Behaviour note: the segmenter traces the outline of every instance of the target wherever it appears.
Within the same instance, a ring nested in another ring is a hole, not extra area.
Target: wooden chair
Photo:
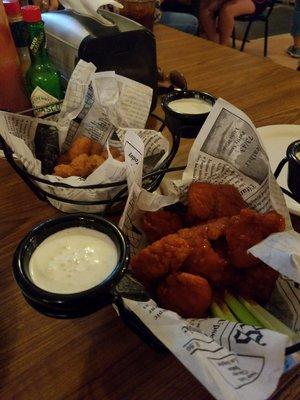
[[[269,18],[273,10],[275,4],[278,0],[269,0],[269,3],[267,7],[264,11],[260,13],[256,13],[249,15],[242,15],[234,19],[237,21],[242,22],[246,22],[248,23],[245,31],[240,51],[243,51],[250,31],[250,29],[253,23],[259,21],[264,22],[265,26],[264,33],[264,56],[267,56],[268,46],[269,21]],[[235,27],[232,36],[232,45],[235,49],[235,38],[236,40],[235,31]]]

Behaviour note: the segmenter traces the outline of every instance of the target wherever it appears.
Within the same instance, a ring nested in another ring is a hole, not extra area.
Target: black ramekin
[[[297,140],[289,145],[287,149],[286,155],[288,160],[288,186],[291,192],[294,194],[298,201],[300,201],[300,160],[296,155],[300,150],[300,140]]]
[[[171,132],[175,134],[179,134],[182,138],[195,138],[198,134],[207,117],[209,114],[209,112],[200,114],[194,114],[178,113],[170,108],[168,105],[170,102],[184,98],[194,98],[204,100],[213,106],[216,101],[216,99],[213,95],[203,92],[192,90],[185,90],[181,91],[174,91],[165,96],[162,103],[162,107],[165,113],[165,121],[166,125]]]
[[[13,260],[13,271],[15,279],[28,303],[37,310],[48,316],[63,318],[74,318],[90,314],[100,308],[112,302],[114,287],[120,280],[128,266],[130,255],[129,243],[127,239],[116,225],[106,219],[95,215],[81,214],[69,214],[69,215],[48,220],[40,224],[31,230],[20,243],[15,252]],[[88,290],[72,294],[63,294],[48,292],[36,286],[29,277],[29,261],[36,247],[49,236],[57,232],[72,227],[84,227],[96,230],[107,234],[113,241],[117,247],[118,255],[118,262],[112,273],[102,282],[96,286]]]

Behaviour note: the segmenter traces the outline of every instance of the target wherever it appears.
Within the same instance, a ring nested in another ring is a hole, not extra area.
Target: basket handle
[[[277,179],[286,163],[288,162],[288,158],[286,157],[279,162],[279,163],[274,173],[274,177]],[[280,186],[281,189],[283,193],[293,199],[295,202],[300,203],[299,198],[294,195],[293,193],[286,189]]]
[[[0,144],[2,144],[5,157],[11,166],[37,197],[41,200],[46,201],[50,198],[59,201],[72,204],[77,204],[82,205],[81,201],[66,199],[55,195],[46,191],[37,185],[35,181],[57,187],[70,187],[67,184],[58,182],[51,183],[39,177],[34,176],[23,169],[15,162],[12,151],[2,136],[0,136]],[[144,180],[153,176],[157,177],[145,188],[150,191],[154,191],[159,185],[163,178],[165,172],[169,172],[168,168],[177,152],[180,144],[180,135],[178,134],[171,133],[172,139],[172,143],[170,152],[162,164],[159,165],[159,169],[145,175]],[[127,185],[111,200],[105,200],[84,202],[84,205],[98,205],[107,204],[110,210],[112,206],[115,202],[125,199],[123,195],[127,193]],[[82,187],[78,187],[78,189],[99,189],[104,188],[121,186],[126,185],[126,180],[125,181],[108,184],[98,185],[89,185]],[[161,118],[152,114],[156,118],[162,122],[162,124],[159,129],[160,133],[165,127],[165,123]],[[72,189],[77,189],[77,188],[72,187]]]

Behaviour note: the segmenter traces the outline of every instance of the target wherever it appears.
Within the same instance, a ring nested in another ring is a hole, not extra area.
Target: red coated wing
[[[203,183],[192,183],[188,190],[188,220],[193,223],[223,217],[237,215],[241,210],[247,206],[237,189],[231,185],[227,185]]]
[[[206,279],[184,272],[180,272],[168,276],[165,281],[158,286],[157,295],[160,304],[165,308],[176,312],[183,317],[188,318],[196,318],[203,317],[207,311],[212,301],[212,294],[211,289]]]
[[[136,256],[132,259],[131,264],[132,270],[137,279],[146,286],[150,286],[159,279],[170,273],[178,271],[190,253],[190,248],[187,242],[175,234],[173,235],[169,235],[153,243],[145,248]]]
[[[231,225],[227,228],[226,238],[228,245],[228,251],[229,257],[233,265],[239,268],[245,268],[253,266],[259,263],[259,260],[252,255],[247,253],[248,249],[261,241],[273,233],[283,231],[285,228],[284,218],[274,210],[264,214],[257,213],[255,210],[245,209],[241,211],[240,215],[233,217]]]
[[[182,221],[180,217],[176,214],[172,212],[165,210],[160,210],[155,212],[146,212],[143,217],[142,222],[142,226],[143,230],[146,234],[148,240],[151,242],[161,239],[161,238],[170,234],[175,233],[182,228]]]

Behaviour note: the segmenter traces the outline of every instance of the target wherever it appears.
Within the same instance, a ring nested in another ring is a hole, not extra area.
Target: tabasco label
[[[48,93],[38,86],[34,89],[34,90],[31,95],[31,102],[34,108],[41,107],[40,109],[34,111],[34,115],[37,117],[41,117],[60,111],[60,104],[52,104],[59,101],[58,99]]]
[[[33,55],[35,55],[39,52],[41,48],[45,48],[45,35],[43,31],[41,31],[33,38],[30,44],[30,51],[31,51]]]

